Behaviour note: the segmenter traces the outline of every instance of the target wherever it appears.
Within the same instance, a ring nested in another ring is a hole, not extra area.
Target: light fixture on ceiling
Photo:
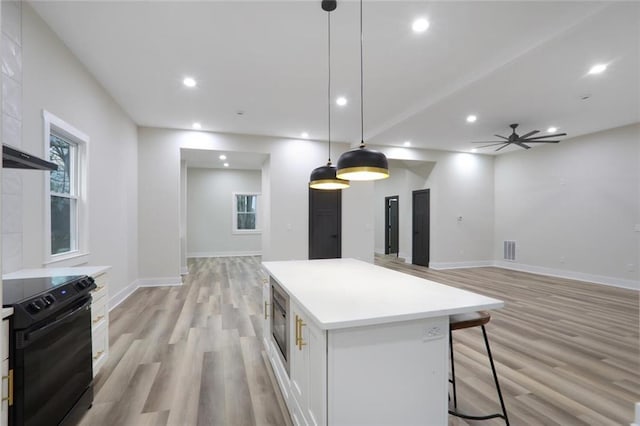
[[[350,185],[348,180],[340,179],[336,177],[336,167],[332,165],[331,158],[331,18],[330,12],[334,10],[337,6],[337,1],[322,0],[322,9],[327,12],[328,22],[328,77],[327,94],[328,116],[328,160],[327,164],[316,168],[311,172],[310,178],[309,187],[313,189],[326,190],[338,190],[348,188]]]
[[[345,106],[347,104],[347,100],[346,98],[341,96],[336,99],[336,104],[339,106]]]
[[[186,87],[190,87],[191,88],[196,86],[197,84],[196,80],[194,78],[190,77],[186,77],[183,79],[183,83]]]
[[[195,122],[192,124],[192,128],[196,130],[200,130],[202,127],[200,123],[199,122]]]
[[[411,146],[411,142],[410,141],[406,141],[402,144],[406,147],[410,147]]]
[[[588,74],[592,75],[599,74],[603,73],[607,68],[607,64],[596,64],[591,67],[588,73]]]
[[[219,156],[220,161],[221,160],[225,160],[227,159],[226,155],[222,154]]]
[[[477,121],[477,116],[475,115],[469,115],[468,117],[467,115],[466,121],[469,123],[473,123]]]
[[[367,149],[364,142],[363,85],[363,27],[362,0],[360,0],[360,106],[361,142],[359,147],[346,152],[341,155],[337,164],[337,177],[343,179],[362,181],[367,181],[383,179],[389,177],[388,162],[386,157],[383,153],[376,151]]]
[[[554,133],[558,131],[557,127],[552,127],[554,126],[550,127],[547,130],[548,133]]]
[[[308,137],[309,139],[309,135],[308,132],[302,132],[301,134],[301,138],[307,139]]]
[[[225,167],[229,167],[229,163],[224,163],[223,166]]]
[[[472,153],[476,153],[477,151],[477,149],[476,148],[472,148],[471,151]]]
[[[415,20],[414,19],[412,26],[413,31],[417,33],[421,33],[427,30],[428,29],[430,24],[428,20],[424,18],[419,18]]]

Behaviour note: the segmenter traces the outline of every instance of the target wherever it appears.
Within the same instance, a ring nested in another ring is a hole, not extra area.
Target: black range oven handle
[[[74,320],[76,316],[89,309],[93,298],[89,297],[81,305],[59,317],[54,321],[36,329],[25,331],[24,338],[24,347],[28,346],[31,343],[47,333],[52,329],[60,325],[61,324],[70,322]]]

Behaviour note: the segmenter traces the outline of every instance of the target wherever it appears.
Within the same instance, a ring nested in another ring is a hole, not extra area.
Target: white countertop
[[[110,269],[110,266],[80,266],[76,267],[47,268],[29,269],[25,269],[5,274],[2,277],[3,280],[14,279],[35,278],[42,277],[63,276],[82,275],[95,276],[104,272]]]
[[[336,329],[434,317],[504,307],[503,301],[441,284],[388,269],[354,259],[329,259],[323,260],[289,261],[263,262],[264,268],[322,329]]]
[[[2,319],[5,319],[12,315],[13,315],[13,308],[11,307],[4,307],[6,308],[2,308]]]

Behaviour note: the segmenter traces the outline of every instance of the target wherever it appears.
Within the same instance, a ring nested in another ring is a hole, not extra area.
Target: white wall
[[[23,48],[23,149],[43,157],[44,151],[42,110],[45,109],[88,135],[90,139],[88,146],[88,185],[89,257],[82,260],[94,265],[112,265],[109,294],[113,295],[136,280],[138,276],[138,249],[137,198],[138,192],[136,126],[124,112],[86,70],[27,3],[23,2],[22,26]],[[22,250],[23,258],[21,268],[43,268],[44,250],[44,171],[21,171],[23,198],[22,212],[23,230]]]
[[[375,182],[375,248],[376,253],[385,254],[385,197],[395,195],[399,195],[399,204],[398,208],[399,216],[399,251],[398,255],[406,261],[410,263],[412,259],[412,201],[413,191],[426,188],[426,176],[423,176],[399,164],[390,165],[390,178]]]
[[[140,276],[145,279],[167,282],[172,279],[177,281],[180,268],[179,231],[179,190],[180,148],[205,149],[233,152],[253,152],[269,154],[270,158],[263,167],[263,203],[270,207],[263,223],[263,260],[308,259],[308,181],[311,170],[324,163],[326,156],[326,144],[314,141],[242,135],[222,134],[149,128],[140,128],[138,132],[139,148]],[[343,256],[373,260],[373,183],[359,183],[343,193]],[[346,144],[332,144],[334,157],[339,157],[341,150],[347,150]]]
[[[239,170],[200,168],[189,168],[187,172],[187,203],[188,207],[187,222],[187,249],[188,257],[200,257],[250,255],[260,254],[262,248],[261,233],[240,234],[232,232],[233,198],[233,193],[260,193],[262,189],[261,182],[261,170]],[[260,218],[259,222],[262,226],[262,197],[260,197],[259,210]]]
[[[635,288],[640,288],[638,268],[640,259],[640,231],[636,229],[640,223],[640,123],[563,141],[556,145],[541,146],[527,151],[519,151],[497,157],[495,167],[496,209],[494,254],[496,259],[502,259],[502,241],[508,239],[517,240],[516,262],[501,262],[503,266]]]
[[[495,160],[492,156],[484,155],[404,148],[394,148],[378,146],[374,148],[385,153],[389,159],[435,163],[423,187],[430,189],[430,268],[444,268],[487,265],[493,263],[494,195],[493,169]],[[411,254],[410,238],[411,222],[410,218],[403,221],[407,224],[401,230],[405,244],[399,248],[404,253]],[[384,197],[380,194],[375,201],[377,207],[384,204]],[[414,176],[410,181],[412,186],[416,183],[418,178]],[[405,210],[411,207],[411,197],[408,205]],[[457,220],[462,215],[462,221]]]

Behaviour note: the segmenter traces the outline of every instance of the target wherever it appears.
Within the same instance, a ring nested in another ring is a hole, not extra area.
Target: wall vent
[[[511,240],[505,240],[503,244],[504,252],[504,260],[513,261],[515,261],[515,258],[516,242]]]

